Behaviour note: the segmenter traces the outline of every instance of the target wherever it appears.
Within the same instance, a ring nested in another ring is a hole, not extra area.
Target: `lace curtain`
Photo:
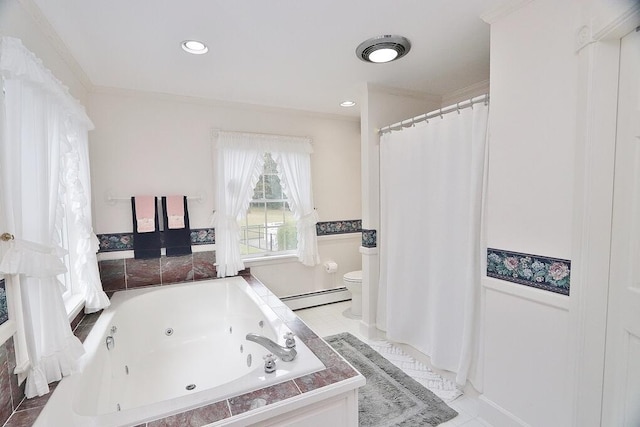
[[[72,333],[62,297],[61,284],[56,276],[67,271],[61,257],[65,254],[60,241],[65,202],[69,202],[66,214],[68,222],[73,273],[90,301],[89,312],[110,304],[100,285],[95,256],[97,245],[91,226],[87,144],[87,134],[92,125],[84,110],[69,94],[67,90],[18,39],[3,37],[0,41],[0,73],[3,85],[3,109],[0,118],[0,169],[4,192],[0,201],[8,229],[15,237],[6,250],[0,265],[0,272],[11,275],[20,288],[21,313],[18,317],[18,336],[16,341],[17,373],[27,373],[25,393],[28,398],[49,392],[48,384],[70,374],[83,351],[82,345]]]
[[[315,228],[318,218],[313,205],[310,165],[311,141],[306,138],[231,132],[217,132],[217,150],[216,201],[217,211],[213,220],[216,233],[216,262],[218,278],[234,275],[245,267],[240,256],[240,228],[237,222],[245,218],[255,186],[261,173],[264,163],[263,153],[270,152],[279,167],[279,176],[283,185],[283,189],[290,199],[290,208],[297,222],[298,240],[297,256],[304,265],[312,266],[320,263]]]

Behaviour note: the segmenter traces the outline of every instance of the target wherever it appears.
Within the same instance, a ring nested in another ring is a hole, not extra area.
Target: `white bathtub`
[[[242,277],[229,278],[117,292],[112,299],[112,305],[103,312],[84,344],[86,352],[80,362],[80,373],[69,376],[60,383],[34,426],[118,426],[133,425],[215,402],[325,369],[324,365],[305,344],[302,339],[297,339],[297,357],[291,363],[278,360],[276,373],[265,374],[262,357],[270,351],[244,338],[250,331],[264,335],[281,344],[283,335],[291,331],[270,306],[266,297],[257,295]],[[113,337],[114,346],[108,350],[105,341],[108,336]]]

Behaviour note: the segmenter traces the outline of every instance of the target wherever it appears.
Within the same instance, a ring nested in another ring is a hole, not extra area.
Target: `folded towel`
[[[135,212],[137,224],[137,232],[140,233],[155,232],[155,220],[154,220],[156,208],[156,198],[153,196],[137,196],[134,198],[135,202]]]
[[[187,200],[186,196],[178,196],[182,205],[183,218],[184,224],[182,228],[174,228],[168,227],[163,231],[164,239],[164,245],[166,249],[166,254],[168,257],[173,256],[178,256],[187,255],[192,253],[191,244],[191,232],[189,222],[189,218],[187,206]],[[162,197],[163,217],[165,224],[169,224],[170,220],[168,217],[169,207],[168,209],[169,197]]]
[[[166,196],[166,211],[168,219],[167,223],[168,229],[180,229],[185,228],[185,223],[184,218],[185,214],[184,201],[184,196],[176,195],[171,196]]]
[[[152,209],[151,214],[145,213],[150,216],[142,219],[146,222],[149,218],[152,228],[150,231],[143,232],[139,231],[142,227],[139,227],[137,205],[137,197],[132,197],[133,227],[133,237],[134,259],[143,259],[160,258],[161,252],[161,236],[159,231],[159,227],[157,205],[157,201],[156,197],[151,196],[151,205]],[[141,208],[144,209],[150,205],[147,205]]]

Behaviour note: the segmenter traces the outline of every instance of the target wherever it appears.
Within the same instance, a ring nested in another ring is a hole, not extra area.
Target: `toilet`
[[[344,314],[348,317],[360,318],[362,314],[362,270],[354,271],[346,273],[343,277],[343,285],[351,292],[352,296],[351,308],[347,310]]]

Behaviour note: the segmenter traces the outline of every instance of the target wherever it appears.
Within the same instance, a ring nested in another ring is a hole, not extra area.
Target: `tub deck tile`
[[[236,415],[267,405],[271,404],[299,395],[300,391],[293,381],[288,381],[283,383],[278,384],[238,396],[232,398],[228,400],[231,409],[232,415]]]
[[[41,407],[24,410],[21,410],[13,413],[7,422],[4,427],[29,427],[33,425],[43,408]]]
[[[318,389],[344,380],[359,375],[347,362],[341,362],[327,369],[296,378],[294,381],[301,391],[304,393]]]
[[[171,427],[182,426],[199,427],[228,418],[231,416],[226,400],[215,403],[191,410],[178,414],[147,423],[147,427]]]

